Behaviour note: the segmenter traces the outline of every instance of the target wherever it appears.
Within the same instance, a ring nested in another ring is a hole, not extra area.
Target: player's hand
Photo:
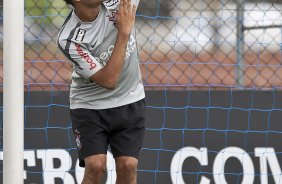
[[[129,35],[130,34],[133,27],[135,21],[136,9],[136,5],[132,5],[131,0],[120,0],[120,5],[116,21],[117,23],[117,28],[119,32],[120,33],[125,35]]]

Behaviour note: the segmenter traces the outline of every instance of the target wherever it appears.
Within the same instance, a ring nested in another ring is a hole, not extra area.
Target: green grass
[[[66,6],[65,2],[62,0],[25,0],[25,16],[30,17],[36,22],[42,24],[42,23],[46,24],[50,24],[55,22],[53,21],[59,21],[56,19],[64,19],[67,15],[69,11],[69,10]]]

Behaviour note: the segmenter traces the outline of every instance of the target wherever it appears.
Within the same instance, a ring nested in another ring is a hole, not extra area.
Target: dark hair
[[[74,6],[73,0],[64,0],[66,3],[71,5]]]

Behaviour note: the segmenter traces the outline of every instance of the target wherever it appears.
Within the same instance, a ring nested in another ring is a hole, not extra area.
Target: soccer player
[[[63,25],[58,37],[58,45],[60,49],[64,54],[73,64],[72,82],[70,92],[70,112],[73,130],[78,149],[79,163],[81,167],[86,167],[82,184],[96,184],[101,183],[106,167],[106,154],[109,147],[115,159],[117,176],[116,184],[135,184],[137,181],[137,170],[138,158],[143,142],[145,126],[145,94],[140,71],[138,54],[134,30],[135,15],[138,2],[134,2],[130,0],[65,0],[73,9]]]

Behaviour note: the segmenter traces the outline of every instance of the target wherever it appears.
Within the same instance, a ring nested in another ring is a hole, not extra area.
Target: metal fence
[[[234,87],[240,89],[252,88],[263,89],[270,89],[282,86],[282,9],[281,0],[264,1],[220,0],[160,0],[156,1],[142,0],[138,10],[138,14],[136,26],[138,45],[140,49],[141,67],[144,83],[147,89],[222,89]],[[56,43],[57,34],[63,22],[69,11],[63,0],[25,0],[25,77],[26,89],[31,90],[67,90],[69,86],[72,67],[58,49]],[[0,56],[2,59],[2,49],[3,35],[0,27],[0,39],[1,45]],[[0,64],[0,84],[2,84],[2,63],[1,58]]]

